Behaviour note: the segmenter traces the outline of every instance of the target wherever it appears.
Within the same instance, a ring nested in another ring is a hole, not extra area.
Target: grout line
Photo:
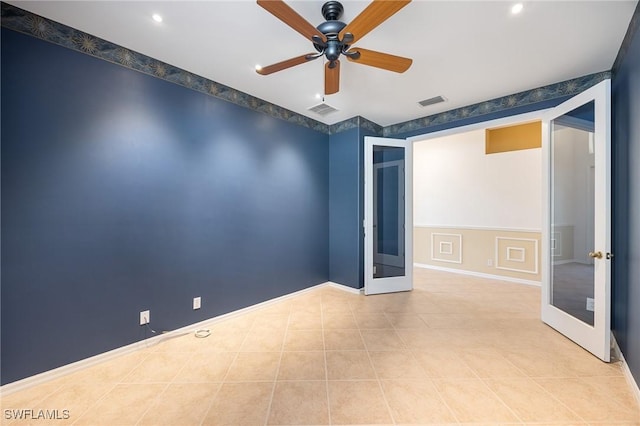
[[[143,412],[135,423],[135,425],[139,425],[146,415],[151,409],[154,405],[155,402],[159,400],[162,395],[166,392],[169,387],[171,383],[172,382],[167,382],[162,391],[158,393],[148,406],[146,410]]]
[[[321,330],[323,342],[323,353],[325,376],[325,384],[327,403],[328,413],[328,417],[329,425],[333,425],[331,414],[330,396],[329,387],[328,371],[327,354],[327,349],[325,336],[324,319],[324,312],[323,308],[322,297],[320,300],[320,310]]]
[[[381,380],[372,360],[365,340],[362,334],[362,331],[359,327],[358,331],[364,346],[367,357],[368,360],[376,378],[377,383],[389,415],[391,420],[394,425],[397,424],[383,388]],[[404,343],[401,339],[401,341],[404,346]]]
[[[264,422],[264,426],[268,425],[272,407],[273,400],[278,380],[279,373],[283,356],[284,351],[284,347],[289,333],[289,327],[291,319],[291,309],[290,307],[287,316],[287,323],[285,329],[285,331],[281,345],[279,354],[278,365],[276,369],[275,376],[273,380],[273,384],[271,394],[267,411]]]

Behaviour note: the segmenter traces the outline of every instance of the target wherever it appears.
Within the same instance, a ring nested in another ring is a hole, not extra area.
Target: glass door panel
[[[589,325],[594,326],[594,259],[587,254],[594,249],[594,169],[595,165],[594,126],[595,101],[591,101],[551,121],[551,190],[553,199],[551,205],[552,214],[551,227],[551,303],[556,307]]]

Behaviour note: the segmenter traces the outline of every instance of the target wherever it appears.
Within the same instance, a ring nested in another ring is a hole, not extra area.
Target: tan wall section
[[[541,121],[535,122],[485,130],[485,150],[486,154],[496,153],[536,148],[541,148]]]
[[[414,263],[443,268],[456,269],[465,271],[540,282],[541,278],[541,236],[540,232],[528,232],[491,229],[443,228],[420,226],[414,228]]]

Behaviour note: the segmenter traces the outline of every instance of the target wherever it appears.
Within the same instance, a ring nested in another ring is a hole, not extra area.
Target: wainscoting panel
[[[444,233],[431,233],[431,258],[433,261],[462,264],[462,235],[458,233],[454,234]]]
[[[521,272],[531,274],[537,274],[539,269],[538,243],[538,239],[495,237],[495,268],[510,271]]]
[[[454,269],[463,272],[503,277],[522,280],[529,282],[541,282],[540,265],[540,230],[467,227],[446,227],[426,225],[416,225],[414,229],[414,263],[428,267]],[[556,250],[570,246],[570,241],[565,241],[567,231],[557,237]]]

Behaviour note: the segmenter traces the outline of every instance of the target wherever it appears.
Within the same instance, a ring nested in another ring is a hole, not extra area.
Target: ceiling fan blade
[[[289,6],[281,0],[257,0],[258,5],[259,5],[276,17],[311,41],[313,41],[312,37],[315,35],[321,38],[324,43],[327,40],[325,36],[311,24],[302,17]]]
[[[410,0],[374,0],[365,9],[344,28],[339,32],[339,38],[341,41],[346,33],[351,33],[355,39],[349,43],[353,43],[365,36],[369,32],[375,28],[412,1]]]
[[[325,94],[328,95],[336,93],[339,91],[340,69],[340,61],[336,60],[332,69],[330,66],[330,62],[325,63]]]
[[[347,52],[350,53],[358,52],[360,55],[345,55],[349,61],[400,73],[404,72],[412,65],[412,59],[393,55],[371,50],[354,47]]]
[[[318,57],[314,53],[310,53],[283,61],[267,66],[255,69],[257,73],[263,75],[267,75],[310,61]]]

